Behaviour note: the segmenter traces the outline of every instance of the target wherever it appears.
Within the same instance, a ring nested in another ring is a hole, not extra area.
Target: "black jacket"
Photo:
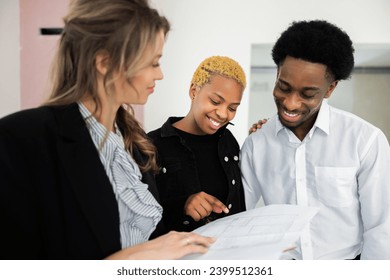
[[[158,151],[158,162],[160,166],[160,172],[156,177],[157,186],[163,208],[163,220],[165,225],[168,230],[186,231],[191,231],[205,224],[204,219],[196,223],[190,216],[184,215],[184,205],[189,196],[202,191],[196,166],[194,155],[186,145],[184,141],[177,133],[172,124],[182,119],[177,117],[170,117],[162,127],[158,129],[148,133],[148,135],[156,146]],[[225,126],[219,129],[216,133],[218,133],[220,138],[218,144],[218,152],[222,166],[228,182],[228,196],[227,201],[221,201],[231,209],[229,214],[234,214],[245,210],[244,194],[243,190],[239,165],[239,146],[236,140],[230,131]]]
[[[15,113],[0,120],[0,259],[101,259],[121,249],[119,226],[119,216],[117,202],[111,185],[85,123],[76,103],[68,106],[54,107],[43,107]],[[153,175],[143,173],[143,181],[149,184],[149,189],[154,196],[158,198]],[[134,156],[142,158],[141,154],[136,152]]]

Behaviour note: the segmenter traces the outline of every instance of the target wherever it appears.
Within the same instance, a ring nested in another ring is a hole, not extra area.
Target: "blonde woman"
[[[0,217],[2,228],[0,235],[0,259],[175,259],[190,253],[204,253],[214,240],[194,234],[173,232],[151,241],[147,241],[161,220],[162,212],[152,172],[157,170],[154,146],[145,138],[145,134],[133,115],[130,104],[144,104],[153,91],[157,81],[164,77],[159,64],[166,35],[170,27],[168,21],[149,6],[147,1],[117,0],[81,0],[71,2],[70,11],[64,19],[65,24],[53,70],[53,89],[47,102],[41,107],[15,113],[0,120]]]

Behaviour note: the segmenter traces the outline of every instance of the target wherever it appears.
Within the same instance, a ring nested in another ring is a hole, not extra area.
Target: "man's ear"
[[[330,85],[326,94],[325,93],[325,98],[329,98],[332,94],[338,83],[338,80],[334,80],[336,81],[333,81]]]
[[[95,60],[95,66],[98,73],[104,76],[107,73],[108,69],[109,57],[107,53],[105,52],[100,52],[96,55]]]

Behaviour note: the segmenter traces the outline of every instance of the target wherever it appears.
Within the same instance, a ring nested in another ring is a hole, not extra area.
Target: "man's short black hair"
[[[272,50],[272,57],[278,68],[287,56],[305,60],[310,62],[323,64],[327,66],[327,71],[333,76],[335,80],[349,79],[354,66],[354,49],[352,43],[348,34],[336,26],[326,21],[317,20],[305,21],[293,22],[281,35],[275,44]]]

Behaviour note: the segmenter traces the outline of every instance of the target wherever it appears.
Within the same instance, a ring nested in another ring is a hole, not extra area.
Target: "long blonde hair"
[[[130,79],[140,68],[143,63],[142,59],[145,49],[150,45],[154,46],[158,34],[161,30],[166,34],[170,31],[170,25],[166,18],[150,7],[147,0],[73,0],[70,5],[69,13],[64,18],[65,26],[59,42],[58,50],[53,64],[52,77],[53,86],[49,98],[44,105],[66,105],[80,101],[85,94],[89,94],[96,104],[96,111],[100,106],[97,90],[97,73],[95,65],[95,56],[103,51],[110,56],[107,68],[107,72],[104,78],[104,85],[108,95],[110,91],[110,82],[115,71],[125,71]],[[144,131],[139,123],[135,118],[131,106],[120,107],[116,116],[116,121],[123,135],[126,147],[131,154],[135,145],[149,159],[145,162],[138,162],[142,171],[152,170],[157,173],[158,168],[156,161],[156,149],[147,139]]]

